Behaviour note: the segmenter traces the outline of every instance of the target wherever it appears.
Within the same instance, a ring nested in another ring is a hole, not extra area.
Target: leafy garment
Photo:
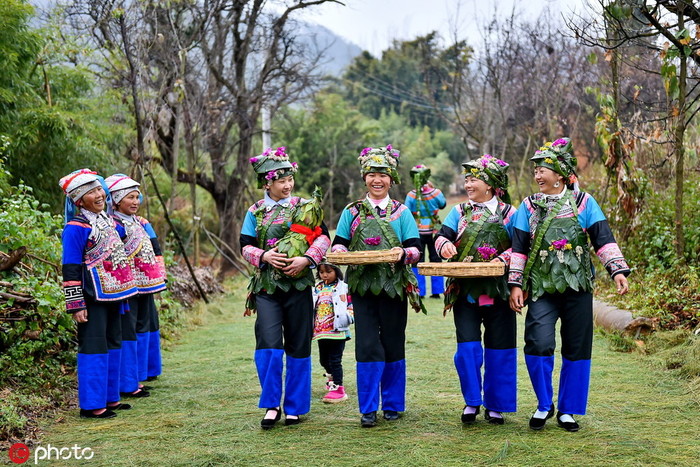
[[[510,248],[511,243],[509,235],[504,226],[503,210],[500,205],[493,216],[486,208],[478,218],[474,219],[472,206],[468,203],[462,204],[463,212],[463,219],[467,219],[468,224],[456,242],[457,253],[450,262],[489,262],[497,256]],[[492,298],[499,298],[507,300],[509,292],[505,275],[497,278],[448,278],[446,282],[445,303],[445,312],[449,311],[460,297],[470,296],[475,300],[482,295],[486,295]]]
[[[406,296],[412,308],[417,311],[427,312],[420,299],[417,281],[410,267],[402,263],[384,263],[378,264],[348,265],[348,284],[351,292],[363,295],[370,293],[376,295],[383,291],[392,298],[398,297],[403,300]],[[376,214],[372,205],[366,199],[356,204],[360,221],[349,244],[349,251],[372,251],[389,249],[402,246],[399,238],[387,219]],[[390,215],[390,209],[387,209],[386,215]]]
[[[538,211],[538,217],[544,219],[537,227],[532,247],[524,273],[526,278],[525,285],[525,290],[529,290],[534,302],[545,293],[562,293],[568,288],[578,291],[592,291],[593,287],[592,278],[592,266],[586,234],[580,226],[575,209],[572,217],[556,218],[564,202],[568,200],[571,206],[576,206],[573,196],[570,192],[565,196],[548,212],[545,204],[536,204]]]

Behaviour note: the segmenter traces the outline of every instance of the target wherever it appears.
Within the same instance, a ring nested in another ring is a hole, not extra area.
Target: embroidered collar
[[[279,205],[286,208],[291,206],[291,196],[277,201],[273,200],[269,195],[269,193],[266,189],[264,196],[264,205],[270,208],[276,206],[274,205]]]
[[[566,195],[568,190],[566,186],[564,186],[564,188],[561,193],[551,195],[545,194],[544,197],[546,202],[555,202],[557,201]]]
[[[123,213],[119,211],[114,211],[113,214],[117,216],[119,218],[123,220],[125,220],[133,222],[137,222],[136,217],[133,215],[128,215]]]
[[[391,199],[388,195],[383,199],[379,201],[375,200],[371,198],[367,194],[367,200],[374,206],[379,206],[382,210],[386,210],[388,205],[391,200]]]
[[[473,206],[471,207],[478,206],[482,206],[487,208],[493,213],[497,212],[498,206],[498,198],[494,195],[490,200],[484,203],[479,203],[469,200],[469,203]]]

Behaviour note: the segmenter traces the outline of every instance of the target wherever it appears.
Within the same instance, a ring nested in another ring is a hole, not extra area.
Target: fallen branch
[[[0,292],[0,296],[9,300],[14,300],[15,302],[22,303],[33,304],[37,302],[33,297],[29,296],[23,296],[11,293],[4,292]]]

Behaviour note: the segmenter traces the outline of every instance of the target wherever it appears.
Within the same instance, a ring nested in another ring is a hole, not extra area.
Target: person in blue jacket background
[[[431,171],[426,165],[418,164],[412,168],[410,172],[415,188],[407,194],[404,203],[413,215],[417,223],[421,242],[421,257],[419,261],[441,262],[441,258],[436,251],[434,237],[440,228],[441,222],[437,213],[446,206],[446,200],[442,191],[434,186],[430,179]],[[431,276],[431,298],[439,298],[444,291],[444,278],[440,276]],[[427,295],[426,281],[424,276],[414,266],[413,271],[417,278],[421,297]]]

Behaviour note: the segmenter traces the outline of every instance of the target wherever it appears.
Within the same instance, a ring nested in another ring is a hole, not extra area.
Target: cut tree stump
[[[617,331],[636,338],[643,334],[649,334],[654,330],[655,326],[654,322],[651,318],[641,317],[634,318],[630,311],[623,310],[594,299],[593,304],[594,325],[610,331]]]

